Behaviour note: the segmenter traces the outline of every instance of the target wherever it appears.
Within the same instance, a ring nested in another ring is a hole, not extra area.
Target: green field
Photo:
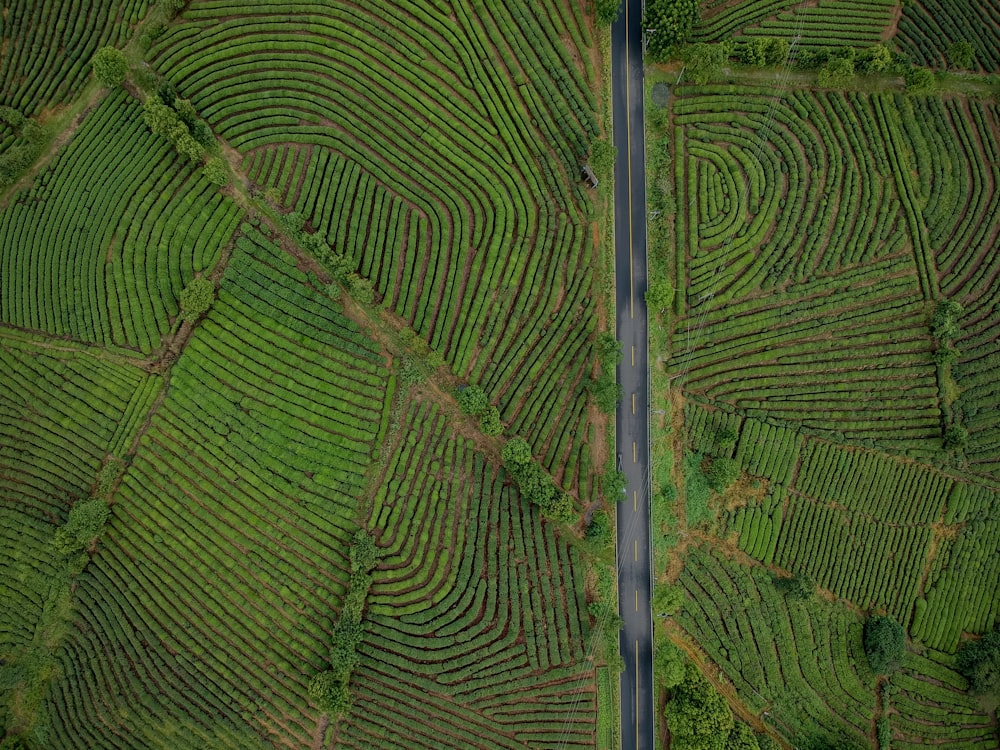
[[[654,349],[664,366],[653,401],[662,405],[656,507],[661,509],[658,576],[687,593],[683,611],[661,631],[702,651],[708,669],[736,688],[736,706],[794,747],[996,747],[995,699],[973,696],[956,653],[1000,623],[995,355],[998,344],[996,239],[1000,231],[1000,114],[993,79],[953,71],[995,72],[997,12],[992,3],[776,2],[703,2],[691,36],[696,42],[733,42],[722,54],[729,70],[716,68],[703,85],[673,85],[667,105],[653,114],[653,197],[665,215],[654,224],[652,283],[670,283],[674,303],[654,324]],[[865,622],[884,614],[902,625],[906,636],[902,663],[886,676],[875,674],[865,652]],[[789,42],[788,63],[765,71],[740,66],[754,42],[771,38]],[[941,94],[917,95],[915,65],[953,72],[925,79]],[[889,63],[870,76],[865,49],[884,44]],[[838,58],[854,72],[836,85],[820,85]],[[710,490],[712,483],[731,462],[738,478]],[[676,72],[658,78],[676,84]]]
[[[655,176],[675,207],[672,241],[657,243],[654,268],[677,289],[673,306],[659,321],[665,375],[671,379],[654,397],[674,413],[670,450],[661,460],[672,462],[677,507],[681,530],[663,529],[673,541],[658,574],[683,588],[687,601],[669,633],[686,635],[735,687],[744,708],[797,747],[996,747],[995,707],[972,696],[954,658],[963,643],[996,627],[1000,613],[995,353],[998,342],[995,240],[1000,230],[999,112],[996,97],[906,96],[894,84],[871,86],[859,77],[856,86],[877,91],[833,91],[811,86],[807,76],[781,87],[755,85],[746,74],[741,82],[675,86],[653,142],[670,147],[670,158]],[[875,675],[865,654],[863,627],[868,616],[885,614],[904,626],[907,636],[903,664],[886,678]],[[719,493],[705,489],[715,463],[735,460],[740,478]]]
[[[596,499],[604,435],[589,424],[589,395],[597,324],[594,197],[577,184],[579,165],[602,132],[595,115],[599,72],[593,20],[577,3],[377,3],[63,2],[8,2],[0,15],[0,167],[0,529],[0,745],[12,748],[586,748],[596,743],[598,697],[591,585],[578,523],[556,524],[521,496],[499,462],[502,439],[520,435],[579,510]],[[458,409],[456,386],[477,383],[499,413],[504,436],[492,439]],[[109,88],[90,78],[93,53],[107,44],[125,50],[127,81]],[[346,687],[347,703],[334,705],[318,686],[325,673]],[[359,568],[367,532],[374,541],[371,567]]]

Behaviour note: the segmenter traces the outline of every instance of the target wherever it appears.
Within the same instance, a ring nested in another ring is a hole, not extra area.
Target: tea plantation
[[[653,439],[659,466],[654,493],[659,583],[684,592],[684,603],[674,617],[660,619],[658,632],[701,658],[724,692],[731,683],[740,715],[797,748],[993,748],[998,742],[995,695],[974,685],[969,646],[1000,626],[1000,474],[997,470],[997,239],[1000,234],[1000,116],[994,79],[956,71],[995,71],[996,5],[822,2],[704,2],[692,38],[709,43],[725,42],[726,66],[692,84],[663,73],[671,94],[653,109],[653,196],[659,210],[650,283],[675,290],[653,325],[659,363],[654,407],[662,410]],[[768,69],[747,59],[755,38],[789,41],[786,63]],[[882,617],[901,626],[897,653],[882,659],[873,634]],[[835,60],[851,60],[850,75],[836,82],[827,75]],[[919,65],[939,69],[928,89],[915,87]],[[890,51],[885,67],[873,70],[871,48],[880,43]],[[967,41],[974,61],[964,58],[960,41]]]
[[[596,116],[600,56],[593,17],[577,3],[386,2],[232,3],[215,0],[81,3],[6,2],[0,18],[0,527],[0,748],[592,748],[597,730],[597,668],[613,659],[594,635],[597,591],[581,539],[584,509],[597,500],[605,435],[589,423],[597,313],[595,197],[576,184],[579,164],[602,133]],[[518,490],[499,460],[504,438],[528,440],[528,463],[570,511],[568,524],[548,518]],[[461,387],[480,387],[490,430],[460,412]]]

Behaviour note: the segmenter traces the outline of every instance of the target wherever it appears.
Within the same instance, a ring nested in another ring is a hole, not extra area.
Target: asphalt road
[[[624,499],[618,506],[617,530],[619,611],[625,623],[620,636],[620,651],[626,667],[621,676],[621,733],[623,750],[654,748],[654,702],[652,666],[651,569],[648,415],[647,311],[644,297],[647,286],[646,255],[646,201],[641,18],[643,0],[624,0],[625,7],[612,27],[612,88],[613,136],[617,154],[615,172],[616,336],[623,345],[624,357],[617,371],[624,395],[616,416],[617,442],[622,468],[628,481]]]

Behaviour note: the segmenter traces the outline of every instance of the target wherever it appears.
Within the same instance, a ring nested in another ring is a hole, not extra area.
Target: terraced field
[[[362,6],[322,3],[297,4],[301,30],[288,29],[284,3],[233,4],[230,0],[195,0],[150,52],[149,59],[190,100],[218,134],[239,151],[253,187],[298,213],[374,285],[382,305],[419,333],[461,376],[481,385],[500,408],[503,421],[531,441],[534,451],[568,486],[578,486],[587,476],[591,459],[585,433],[586,383],[592,364],[589,342],[594,327],[592,234],[586,223],[586,201],[575,175],[597,131],[589,82],[594,73],[585,50],[589,33],[578,3],[531,4],[521,1],[484,6],[481,2],[374,2]]]
[[[950,47],[958,42],[968,42],[974,50],[975,70],[996,71],[1000,68],[1000,9],[994,3],[963,0],[920,0],[903,6],[896,41],[902,51],[918,64],[944,68],[953,63],[949,54]]]
[[[128,50],[130,61],[150,50],[124,87],[101,91],[42,170],[0,208],[0,416],[0,740],[47,748],[593,747],[597,727],[597,690],[585,563],[566,530],[543,519],[499,466],[500,444],[455,420],[454,377],[483,386],[509,433],[531,438],[533,453],[584,503],[597,497],[587,412],[595,326],[592,200],[577,183],[579,166],[597,135],[591,22],[577,4],[514,2],[494,10],[474,1],[372,4],[191,2],[169,23],[167,4],[67,2],[3,8],[4,100],[31,116],[56,103],[77,106],[95,49],[143,35]],[[170,81],[223,142],[236,179],[220,189],[144,122],[142,100],[152,92],[173,103]],[[375,308],[348,299],[305,248],[315,249],[276,211],[324,240],[376,289]],[[341,715],[325,707],[314,679],[334,669],[346,610],[360,611],[355,664],[346,674],[351,704]],[[90,495],[111,507],[108,520],[69,553],[53,543]],[[372,531],[378,554],[368,587],[354,560],[360,529]],[[431,359],[414,361],[430,345],[453,370],[443,385]],[[212,296],[192,313],[196,278]],[[400,352],[409,328],[425,344]],[[413,373],[433,380],[413,391]]]
[[[953,656],[963,641],[995,628],[1000,607],[994,421],[997,269],[993,250],[1000,232],[998,185],[1000,117],[994,100],[709,85],[675,87],[671,99],[676,242],[666,264],[677,292],[669,321],[666,372],[685,404],[677,464],[710,473],[714,461],[734,460],[742,477],[719,497],[688,482],[687,490],[708,496],[708,508],[695,518],[698,545],[682,549],[675,575],[690,597],[679,623],[737,687],[746,706],[799,746],[871,747],[879,730],[897,748],[936,745],[977,748],[996,744],[995,720],[968,693]],[[877,689],[861,644],[859,613],[888,615],[903,625],[909,636],[906,660],[887,691]]]
[[[22,649],[31,644],[58,570],[47,547],[57,526],[65,521],[70,504],[88,494],[106,454],[122,455],[129,446],[141,418],[159,386],[159,378],[147,376],[135,367],[112,363],[81,347],[49,347],[5,330],[0,333],[0,354],[5,375],[0,397],[0,533],[0,659],[14,662]],[[7,705],[0,704],[0,719]]]
[[[109,95],[83,124],[70,144],[30,187],[15,195],[0,215],[0,319],[6,324],[78,341],[135,349],[148,354],[157,347],[177,316],[180,292],[196,274],[212,269],[238,222],[238,209],[202,176],[196,166],[181,159],[165,140],[153,136],[142,121],[142,106],[123,91]]]
[[[593,747],[597,698],[593,670],[585,657],[589,624],[577,552],[554,534],[535,508],[522,514],[523,501],[467,439],[452,434],[446,416],[427,403],[412,403],[402,421],[413,426],[388,463],[386,477],[374,499],[369,527],[378,536],[382,559],[370,591],[368,631],[363,642],[358,698],[338,738],[344,747],[489,747],[494,748]]]
[[[895,3],[890,0],[823,0],[807,3],[784,0],[709,0],[701,4],[699,22],[694,29],[694,37],[699,41],[720,42],[734,35],[750,37],[761,36],[787,39],[798,47],[824,49],[834,49],[846,46],[865,47],[877,44],[888,36]]]

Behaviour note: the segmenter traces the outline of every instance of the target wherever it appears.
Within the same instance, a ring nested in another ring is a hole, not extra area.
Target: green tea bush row
[[[683,611],[675,617],[681,626],[703,647],[753,711],[768,711],[768,720],[792,742],[809,736],[834,738],[843,732],[855,744],[862,744],[875,709],[874,679],[866,663],[861,640],[861,621],[848,611],[818,602],[791,602],[775,585],[770,573],[761,567],[746,569],[713,551],[695,548],[688,554],[679,582],[687,594]]]
[[[802,453],[802,463],[795,485],[797,491],[816,499],[840,504],[851,510],[869,515],[877,520],[897,524],[932,524],[942,517],[945,507],[945,502],[955,485],[948,476],[916,463],[904,461],[884,454],[817,441],[808,441]]]
[[[967,66],[954,64],[953,48],[956,43],[966,42],[972,45],[973,53],[971,70],[997,71],[1000,67],[1000,22],[994,7],[969,0],[921,0],[906,5],[898,25],[898,32],[895,38],[901,50],[917,64],[941,68]]]
[[[774,558],[776,564],[786,569],[806,574],[823,587],[865,609],[884,610],[897,621],[907,621],[916,598],[922,569],[928,554],[931,537],[930,530],[922,526],[897,526],[877,521],[861,513],[847,511],[791,494],[788,501]]]
[[[91,72],[90,60],[96,50],[104,45],[121,46],[130,36],[130,25],[143,19],[150,0],[115,0],[94,5],[76,0],[58,0],[54,2],[38,3],[27,0],[15,0],[5,5],[0,24],[0,37],[5,40],[4,64],[0,74],[0,105],[12,106],[31,116],[48,106],[63,104],[76,96],[85,84]]]

